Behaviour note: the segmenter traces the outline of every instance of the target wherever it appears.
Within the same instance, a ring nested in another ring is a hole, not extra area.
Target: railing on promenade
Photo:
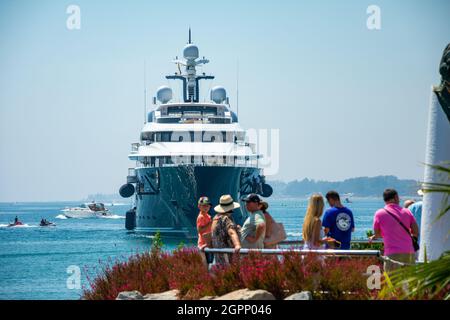
[[[238,254],[248,254],[252,252],[258,252],[264,254],[277,255],[281,255],[292,252],[304,255],[312,254],[316,254],[326,256],[367,256],[380,257],[381,255],[379,250],[344,250],[322,249],[311,249],[313,250],[305,249],[243,249],[245,248],[239,250]],[[211,253],[236,253],[235,249],[229,248],[205,248],[204,251]]]

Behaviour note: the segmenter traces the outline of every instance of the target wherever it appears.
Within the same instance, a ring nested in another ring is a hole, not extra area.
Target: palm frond
[[[437,171],[444,172],[450,174],[450,165],[448,168],[446,165],[450,164],[450,162],[445,162],[444,161],[445,165],[440,165],[424,164],[426,165]]]
[[[450,194],[450,183],[441,183],[423,182],[422,184],[424,193],[444,193],[443,202],[443,207],[437,216],[434,222],[435,222],[442,218],[446,214],[450,211],[450,206],[448,201]],[[445,175],[446,173],[448,179],[446,180],[450,181],[450,162],[446,162],[445,161],[445,165],[435,165],[427,164],[425,165]],[[448,168],[446,165],[448,164]]]
[[[450,293],[448,288],[450,285],[450,251],[446,251],[441,258],[430,262],[407,267],[396,270],[391,273],[388,278],[388,282],[386,282],[384,296],[395,293],[396,297],[402,299],[419,298],[434,298],[438,295],[444,294],[443,299],[450,299]]]

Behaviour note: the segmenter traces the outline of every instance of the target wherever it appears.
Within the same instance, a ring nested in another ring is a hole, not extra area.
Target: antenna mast
[[[174,79],[183,81],[183,102],[199,102],[199,80],[209,80],[214,79],[214,76],[208,76],[203,73],[202,75],[196,75],[196,67],[210,62],[204,57],[199,60],[199,51],[197,45],[192,44],[191,29],[189,26],[189,34],[188,43],[185,47],[183,51],[183,61],[176,58],[173,62],[179,66],[181,65],[185,67],[185,73],[181,73],[180,69],[180,74],[170,75],[166,76],[166,79],[172,80]]]

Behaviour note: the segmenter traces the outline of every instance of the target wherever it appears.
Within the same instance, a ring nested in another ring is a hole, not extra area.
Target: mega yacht
[[[129,169],[126,183],[118,190],[122,197],[134,197],[133,208],[126,213],[126,228],[130,230],[190,237],[196,237],[197,200],[202,196],[208,196],[214,207],[222,194],[229,194],[238,201],[251,192],[268,198],[272,193],[272,188],[266,182],[258,160],[263,156],[256,152],[256,144],[250,143],[246,131],[238,124],[238,116],[231,108],[225,88],[221,86],[212,87],[207,98],[200,98],[200,80],[213,80],[214,76],[203,73],[197,75],[197,67],[210,62],[204,58],[199,59],[199,48],[191,42],[191,34],[189,29],[189,40],[183,51],[183,59],[176,58],[173,62],[177,65],[177,72],[165,77],[169,80],[177,80],[182,82],[182,97],[174,100],[172,87],[160,86],[153,100],[153,110],[149,111],[138,143],[133,143],[128,157],[135,162],[135,167]],[[232,214],[235,221],[241,224],[246,215],[244,204]]]

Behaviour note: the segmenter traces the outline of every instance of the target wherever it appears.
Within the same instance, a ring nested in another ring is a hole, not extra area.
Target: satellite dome
[[[216,86],[212,88],[210,92],[210,97],[212,101],[219,104],[226,100],[226,91],[224,87],[220,86]]]
[[[163,86],[159,87],[156,94],[157,100],[161,102],[161,103],[165,103],[169,102],[172,98],[172,90],[170,87],[166,86]]]
[[[183,55],[185,59],[190,60],[194,60],[198,58],[199,56],[199,51],[197,46],[193,44],[190,44],[186,45],[183,51]]]

